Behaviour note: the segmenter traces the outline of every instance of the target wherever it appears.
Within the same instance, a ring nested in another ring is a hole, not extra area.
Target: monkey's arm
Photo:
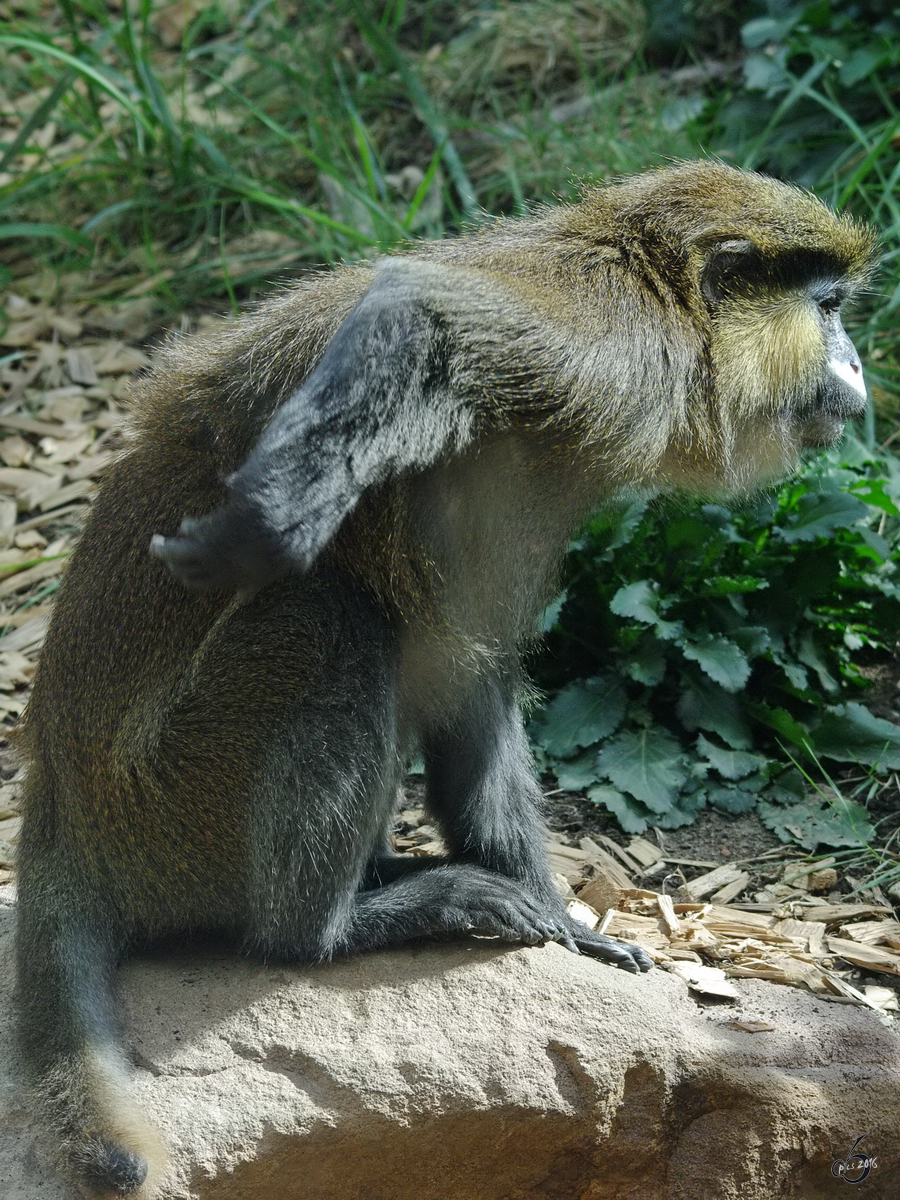
[[[370,289],[336,333],[310,376],[278,411],[246,462],[229,479],[226,506],[197,520],[184,520],[176,538],[154,537],[151,548],[184,584],[200,588],[258,587],[292,568],[307,569],[366,490],[400,471],[426,467],[441,457],[461,450],[474,438],[479,415],[454,377],[462,327],[488,321],[490,283],[472,282],[472,274],[404,259],[385,260]]]

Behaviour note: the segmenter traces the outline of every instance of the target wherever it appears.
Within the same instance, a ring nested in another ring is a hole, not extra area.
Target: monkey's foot
[[[642,948],[593,931],[587,925],[570,917],[569,936],[577,951],[597,958],[630,973],[641,973],[649,971],[654,963]]]

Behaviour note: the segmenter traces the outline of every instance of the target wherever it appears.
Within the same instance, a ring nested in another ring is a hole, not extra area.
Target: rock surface
[[[639,980],[558,948],[516,949],[474,940],[415,948],[317,968],[272,967],[212,953],[142,960],[123,970],[123,996],[136,1068],[135,1091],[173,1149],[173,1171],[166,1200],[715,1200],[817,1200],[834,1197],[893,1200],[900,1196],[900,1038],[866,1010],[826,1002],[808,993],[753,980],[739,981],[740,1002],[701,1006],[680,981],[658,969]],[[12,893],[0,888],[0,1195],[3,1200],[71,1200],[71,1193],[47,1166],[16,1088],[10,1042]],[[877,1164],[856,1192],[830,1171],[861,1134]],[[729,1026],[734,1019],[771,1023],[775,1031],[749,1034]]]

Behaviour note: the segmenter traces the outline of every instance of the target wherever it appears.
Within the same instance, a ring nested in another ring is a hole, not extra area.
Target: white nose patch
[[[830,359],[828,365],[840,378],[865,399],[867,392],[860,366],[846,361]]]

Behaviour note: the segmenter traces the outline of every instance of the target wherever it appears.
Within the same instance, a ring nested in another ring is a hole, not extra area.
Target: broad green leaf
[[[716,809],[735,815],[747,812],[753,809],[757,803],[757,796],[751,792],[740,788],[721,785],[723,786],[711,786],[708,790],[709,801]]]
[[[546,608],[538,623],[538,630],[543,633],[549,632],[556,625],[563,607],[567,598],[567,593],[564,589]]]
[[[866,548],[871,552],[870,556],[878,562],[885,562],[891,557],[891,547],[886,539],[875,531],[864,526],[860,526],[857,531]],[[865,554],[865,550],[861,547],[857,549],[857,554]]]
[[[701,734],[697,741],[697,750],[723,778],[730,780],[741,779],[765,767],[767,760],[762,756],[737,750],[729,750],[715,745]]]
[[[853,761],[888,769],[900,768],[900,726],[876,716],[863,705],[856,702],[831,708],[812,731],[811,740],[816,753],[840,761]]]
[[[685,684],[676,706],[677,714],[688,730],[703,729],[717,734],[729,745],[737,749],[748,749],[753,743],[750,724],[747,718],[744,705],[734,696],[715,684],[685,679]]]
[[[697,663],[712,680],[730,692],[737,692],[746,684],[752,670],[743,651],[732,641],[719,634],[709,634],[690,642],[686,640],[680,643],[682,651],[686,658]]]
[[[619,513],[609,532],[609,540],[604,557],[608,557],[612,551],[630,543],[643,518],[647,506],[645,501],[634,501],[625,510]]]
[[[643,833],[648,827],[646,808],[641,804],[608,785],[596,785],[588,789],[587,796],[594,804],[605,808],[616,817],[621,827],[626,833],[635,834]]]
[[[789,13],[786,17],[777,18],[768,16],[756,18],[744,24],[741,29],[741,37],[744,44],[748,49],[754,49],[782,41],[791,30],[799,18],[802,8]]]
[[[781,653],[773,653],[773,659],[781,668],[784,672],[790,685],[798,692],[805,692],[809,686],[808,672],[802,664],[795,661],[788,655]]]
[[[762,704],[749,704],[747,708],[751,715],[774,730],[784,739],[803,750],[808,752],[810,745],[810,735],[807,729],[790,715],[785,709],[778,707],[772,707]]]
[[[597,781],[599,776],[596,751],[592,750],[571,760],[555,763],[552,768],[560,787],[568,791],[581,791]]]
[[[740,786],[742,790],[756,794],[769,787],[771,781],[769,772],[778,765],[767,760],[765,769],[745,777],[740,780]]]
[[[663,829],[676,829],[695,822],[697,809],[685,806],[682,797],[678,803],[665,813],[653,817],[653,824]],[[703,792],[698,808],[705,807],[706,796]]]
[[[780,538],[789,544],[797,542],[813,541],[820,537],[828,537],[837,529],[851,527],[867,515],[867,506],[855,496],[841,492],[825,494],[809,494],[800,498],[797,507],[797,515],[790,524],[774,531]]]
[[[658,592],[658,585],[642,580],[620,588],[611,599],[609,606],[611,611],[618,616],[634,619],[654,626],[657,636],[665,640],[672,640],[679,636],[682,630],[682,622],[666,622],[658,613],[661,602]]]
[[[807,630],[799,639],[797,650],[797,658],[808,667],[815,671],[822,689],[832,693],[838,691],[838,684],[830,672],[814,634],[811,630]]]
[[[745,625],[729,629],[729,636],[739,647],[750,660],[765,653],[772,646],[772,638],[769,631],[765,626],[757,625]]]
[[[731,576],[722,575],[710,577],[700,589],[702,595],[712,597],[746,594],[764,590],[770,586],[768,581],[752,575],[742,574]]]
[[[787,79],[787,74],[780,62],[764,53],[755,53],[747,56],[743,63],[744,83],[748,90],[768,92],[772,89],[780,89]]]
[[[711,539],[719,537],[718,530],[710,523],[703,520],[697,515],[693,514],[670,520],[665,523],[663,530],[666,543],[670,548],[678,549],[683,547],[692,550],[705,546]]]
[[[757,812],[763,823],[785,843],[795,841],[811,852],[820,844],[830,847],[859,846],[870,841],[875,832],[864,807],[836,795],[832,804],[813,794],[808,800],[788,806],[770,803],[763,798],[757,801]]]
[[[646,580],[642,580],[619,588],[610,601],[610,610],[617,615],[634,619],[653,625],[659,620],[657,609],[659,602],[656,585]]]
[[[839,78],[842,86],[849,89],[864,79],[871,76],[882,63],[886,57],[884,51],[874,46],[867,46],[854,49],[841,64],[839,72]]]
[[[688,766],[678,743],[666,733],[653,728],[634,731],[625,731],[604,745],[598,755],[598,766],[602,774],[608,777],[617,788],[628,793],[645,804],[655,813],[662,813],[671,808],[682,785],[688,777]]]
[[[626,704],[626,696],[619,682],[611,677],[601,677],[573,683],[562,689],[547,707],[537,730],[538,741],[550,754],[562,757],[572,754],[576,749],[591,745],[614,732],[622,720]]]
[[[886,489],[887,481],[876,479],[862,479],[851,488],[853,494],[863,500],[868,504],[876,507],[892,516],[900,516],[900,509],[892,496]]]
[[[664,649],[651,633],[642,638],[630,655],[624,661],[624,667],[628,675],[637,682],[652,687],[658,685],[664,677],[666,669],[666,661]]]

